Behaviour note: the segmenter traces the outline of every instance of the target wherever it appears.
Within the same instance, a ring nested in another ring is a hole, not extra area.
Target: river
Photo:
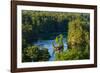
[[[54,61],[55,59],[55,54],[53,53],[54,49],[53,50],[52,42],[54,42],[54,40],[39,40],[36,42],[34,42],[34,45],[41,47],[39,48],[43,48],[43,47],[48,49],[48,50],[50,54],[49,62],[50,61]],[[64,46],[64,50],[67,50],[67,43],[65,37],[63,40]]]

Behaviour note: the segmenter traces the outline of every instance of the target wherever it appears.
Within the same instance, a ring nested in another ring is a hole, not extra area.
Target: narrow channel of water
[[[39,40],[33,44],[36,45],[40,47],[41,48],[47,48],[49,52],[51,57],[50,57],[49,61],[54,61],[55,60],[55,56],[53,52],[54,52],[53,45],[52,47],[52,42],[54,42],[54,40]],[[67,43],[64,37],[63,41],[64,45],[64,50],[67,50]]]

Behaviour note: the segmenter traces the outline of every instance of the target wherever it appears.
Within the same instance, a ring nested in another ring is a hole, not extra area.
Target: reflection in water
[[[49,61],[54,61],[55,60],[55,56],[54,51],[52,44],[54,41],[55,40],[39,40],[33,44],[36,45],[40,47],[40,48],[44,48],[43,47],[48,49],[49,52],[51,57],[50,57]],[[64,50],[68,49],[67,48],[67,43],[65,39],[63,39],[64,46]]]

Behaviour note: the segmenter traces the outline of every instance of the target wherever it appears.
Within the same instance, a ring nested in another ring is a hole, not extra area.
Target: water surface
[[[55,56],[53,47],[52,42],[53,44],[54,40],[39,40],[36,42],[34,42],[34,45],[39,46],[41,48],[47,48],[50,54],[49,62],[50,61],[54,61],[55,60]],[[67,50],[67,43],[64,37],[63,41],[64,45],[64,50]]]

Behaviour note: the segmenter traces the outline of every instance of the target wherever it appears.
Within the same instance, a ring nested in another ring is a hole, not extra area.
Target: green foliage
[[[24,10],[22,10],[22,29],[23,27],[22,31],[22,35],[24,36],[22,36],[25,41],[29,44],[32,44],[32,42],[37,41],[39,39],[49,39],[47,38],[51,39],[55,39],[53,38],[59,34],[54,34],[57,33],[61,33],[66,32],[66,30],[67,26],[66,26],[68,22],[68,19],[66,19],[64,14],[67,14],[65,13],[53,12],[49,12],[43,11],[45,12],[38,11]],[[24,44],[23,47],[24,49]]]
[[[55,54],[56,60],[78,60],[85,59],[89,59],[90,55],[90,51],[89,48],[90,50],[89,43],[89,35],[90,37],[89,32],[89,15],[81,14],[83,15],[76,16],[77,18],[74,17],[70,18],[70,21],[68,25],[68,30],[67,43],[68,47],[67,51],[61,52],[62,53],[56,52]]]
[[[75,49],[71,49],[69,50],[64,54],[63,55],[65,60],[75,60],[79,59],[80,54],[81,55],[79,50],[78,52],[78,50],[74,48]]]
[[[78,49],[74,49],[76,48],[72,49],[68,49],[68,50],[61,53],[55,53],[56,59],[57,60],[76,60],[89,59],[89,49],[88,48],[82,51]]]
[[[60,52],[55,52],[55,61],[64,60],[62,57],[62,52],[58,53]]]
[[[33,60],[36,61],[39,59],[37,58],[39,53],[39,48],[36,46],[28,46],[30,47],[26,48],[25,49],[26,56],[27,56]]]
[[[39,47],[35,46],[30,46],[34,44],[32,43],[35,42],[40,39],[54,39],[55,37],[55,45],[53,42],[53,46],[59,48],[60,46],[64,46],[63,40],[63,36],[64,37],[62,33],[65,33],[67,41],[68,49],[67,51],[63,51],[59,53],[60,52],[55,52],[56,61],[57,60],[68,60],[85,59],[89,59],[89,52],[90,44],[89,46],[90,35],[89,30],[90,32],[89,26],[90,28],[90,18],[88,13],[78,13],[60,12],[50,12],[42,11],[44,12],[39,11],[23,10],[22,11],[22,54],[23,59],[22,60],[23,62],[40,61],[48,61],[50,56],[48,50],[49,49],[44,48],[40,49]],[[60,48],[64,49],[63,47]]]
[[[62,45],[63,47],[63,35],[61,33],[59,36],[59,45]]]
[[[25,51],[23,51],[22,54],[22,62],[32,62],[32,59],[28,56],[27,56]]]
[[[62,34],[58,34],[60,35],[56,36],[55,40],[52,44],[54,49],[54,52],[58,52],[56,51],[61,52],[62,52],[64,48],[63,37],[63,35]]]
[[[42,48],[39,52],[39,59],[38,57],[39,61],[48,61],[50,56],[47,48]]]
[[[86,48],[87,45],[89,45],[89,31],[87,31],[87,28],[83,28],[87,26],[87,25],[83,20],[82,22],[81,17],[78,17],[78,18],[69,23],[68,38],[67,36],[68,40],[68,48],[78,48],[79,49]],[[89,30],[89,29],[88,28],[88,30]]]
[[[48,51],[49,50],[45,48],[39,49],[39,47],[37,46],[30,46],[24,49],[23,58],[23,62],[27,62],[38,61],[47,61],[48,60],[50,56]]]
[[[55,42],[57,45],[58,46],[63,46],[63,35],[61,34],[57,36],[56,35]]]
[[[77,52],[77,49],[70,49],[65,52],[61,53],[56,53],[56,57],[57,55],[56,60],[75,60],[79,59],[80,54],[79,56],[80,52]]]

